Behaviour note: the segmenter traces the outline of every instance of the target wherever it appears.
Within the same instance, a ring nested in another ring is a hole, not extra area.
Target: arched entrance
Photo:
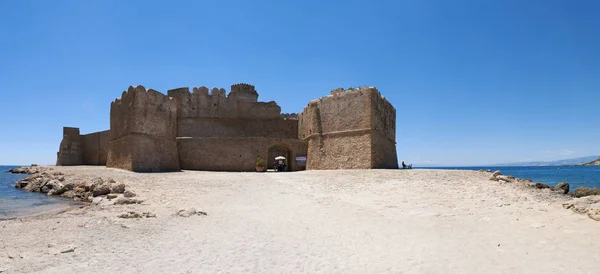
[[[275,158],[279,156],[284,156],[287,160],[288,171],[289,170],[291,170],[291,165],[290,167],[291,162],[290,155],[290,150],[284,146],[280,145],[276,145],[271,147],[270,147],[268,151],[268,156],[266,164],[268,169],[274,169]]]

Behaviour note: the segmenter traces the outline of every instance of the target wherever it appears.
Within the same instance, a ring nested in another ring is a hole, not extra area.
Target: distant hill
[[[540,161],[522,162],[510,163],[496,164],[491,166],[563,166],[567,165],[571,166],[578,165],[590,164],[597,161],[599,163],[596,165],[600,165],[600,158],[597,156],[588,156],[586,157],[575,158],[553,161]]]
[[[590,162],[588,162],[581,165],[583,166],[600,166],[600,157],[596,159]]]

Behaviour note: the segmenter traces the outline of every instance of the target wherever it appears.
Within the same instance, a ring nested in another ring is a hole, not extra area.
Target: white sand
[[[514,185],[488,181],[489,174],[467,171],[416,170],[364,171],[333,171],[285,173],[243,173],[187,172],[155,174],[139,174],[99,167],[56,167],[58,171],[79,176],[99,176],[125,183],[145,201],[142,205],[100,205],[58,214],[0,221],[0,270],[9,273],[237,273],[490,273],[600,273],[600,223],[562,208],[561,204],[566,198],[538,190],[520,189]],[[121,219],[116,216],[129,211],[156,213],[157,218]],[[208,216],[179,217],[175,214],[179,209],[192,208],[207,212]],[[73,252],[59,253],[73,248]]]

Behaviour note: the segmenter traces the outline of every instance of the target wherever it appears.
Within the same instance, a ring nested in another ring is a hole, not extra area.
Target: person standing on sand
[[[402,168],[405,169],[406,167],[405,163],[404,162],[403,160],[402,163]]]

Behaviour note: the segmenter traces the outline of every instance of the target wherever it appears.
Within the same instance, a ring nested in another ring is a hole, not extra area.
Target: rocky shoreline
[[[118,183],[114,180],[110,178],[104,178],[98,177],[87,180],[83,179],[75,179],[61,172],[57,172],[52,168],[33,165],[28,167],[21,167],[12,169],[8,172],[22,174],[29,174],[29,176],[20,180],[15,184],[15,188],[24,190],[24,191],[45,193],[49,196],[59,196],[71,199],[78,202],[97,204],[104,200],[108,200],[114,204],[139,204],[144,201],[136,198],[136,194],[130,190],[126,190],[126,185],[122,183]]]
[[[600,189],[581,186],[570,192],[570,184],[566,182],[562,182],[554,186],[552,186],[527,179],[516,178],[513,176],[502,175],[500,171],[493,172],[490,170],[479,170],[479,172],[492,173],[488,180],[503,183],[511,183],[520,184],[530,188],[544,190],[560,195],[562,195],[573,198],[561,205],[566,209],[570,209],[576,213],[586,215],[590,218],[596,221],[600,221]]]
[[[44,193],[50,196],[59,196],[94,205],[101,204],[140,204],[145,202],[137,197],[135,193],[126,189],[125,184],[117,182],[111,178],[99,178],[76,179],[57,171],[50,167],[33,165],[11,169],[10,173],[29,174],[29,176],[18,181],[14,187],[27,191]],[[490,173],[489,181],[517,184],[526,188],[542,190],[550,194],[561,195],[571,199],[561,205],[566,209],[570,209],[576,213],[586,215],[593,220],[600,221],[600,188],[580,187],[571,191],[570,186],[566,181],[553,186],[533,181],[529,179],[523,179],[508,175],[503,175],[500,171],[478,170],[483,173]]]

